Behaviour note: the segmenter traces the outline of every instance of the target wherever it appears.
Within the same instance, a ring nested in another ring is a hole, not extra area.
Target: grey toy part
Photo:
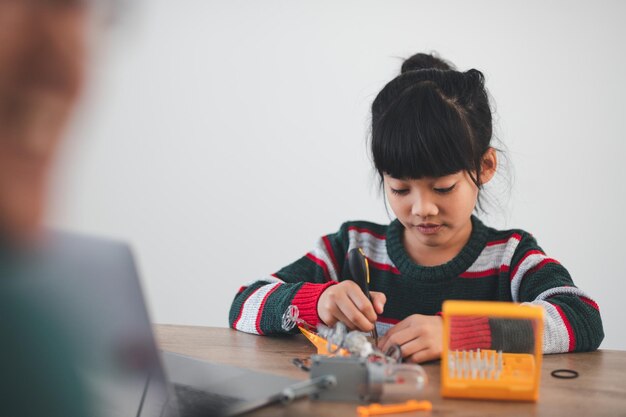
[[[314,354],[311,358],[311,380],[326,375],[334,375],[337,384],[330,389],[321,390],[311,394],[311,399],[325,401],[348,401],[366,403],[380,401],[385,381],[385,364],[381,362],[371,362],[362,357],[332,357]]]

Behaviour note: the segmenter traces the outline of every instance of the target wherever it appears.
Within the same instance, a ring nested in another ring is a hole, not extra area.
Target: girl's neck
[[[403,243],[407,253],[413,262],[421,266],[430,267],[442,265],[454,259],[461,251],[470,239],[473,228],[471,220],[462,228],[451,240],[444,245],[436,246],[428,246],[414,239],[407,238],[406,228],[403,232]]]

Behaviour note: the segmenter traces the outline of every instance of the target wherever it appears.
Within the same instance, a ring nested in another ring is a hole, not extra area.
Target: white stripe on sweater
[[[361,232],[354,230],[348,230],[349,244],[348,251],[358,247],[362,248],[368,258],[377,263],[384,264],[396,268],[387,253],[386,240],[376,237],[369,233]]]
[[[579,297],[583,297],[591,299],[585,292],[580,289],[576,287],[570,286],[563,286],[551,288],[543,292],[537,296],[535,300],[545,300],[556,295],[562,294],[573,295]]]
[[[511,261],[515,251],[520,242],[517,238],[512,236],[508,241],[503,243],[485,247],[476,260],[466,272],[478,272],[487,271],[493,269],[499,269],[503,265],[510,266]]]
[[[525,304],[532,304],[541,306],[545,309],[544,322],[543,349],[543,354],[560,353],[568,352],[569,346],[569,335],[566,327],[559,313],[554,305],[544,300],[537,299],[531,303],[522,303]]]
[[[533,304],[543,306],[546,312],[544,323],[544,353],[559,353],[568,352],[569,346],[569,335],[567,328],[555,306],[546,300],[556,295],[564,294],[573,296],[589,298],[586,293],[578,288],[569,286],[562,286],[549,289],[539,294],[533,302],[524,304]]]
[[[532,254],[526,257],[519,266],[515,274],[512,278],[511,283],[511,290],[512,300],[515,302],[519,302],[519,289],[521,285],[522,280],[524,276],[528,271],[536,266],[544,260],[548,258],[545,254],[539,253],[535,254]]]
[[[260,307],[269,292],[273,290],[277,286],[282,284],[277,282],[261,286],[256,290],[247,298],[242,307],[240,317],[236,324],[236,329],[248,333],[259,334],[256,328],[257,319],[259,314],[261,314]]]
[[[310,253],[315,257],[319,259],[326,264],[332,281],[339,281],[339,275],[335,267],[330,254],[329,254],[323,238],[317,240],[314,248]]]
[[[578,288],[569,286],[562,286],[549,289],[539,294],[531,304],[543,305],[546,310],[546,317],[544,321],[544,353],[559,353],[568,352],[569,348],[569,335],[567,328],[555,306],[546,300],[551,297],[562,294],[591,299],[585,292]],[[551,309],[553,311],[548,313]]]

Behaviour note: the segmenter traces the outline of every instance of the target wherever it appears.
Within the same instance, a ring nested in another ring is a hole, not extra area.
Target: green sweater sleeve
[[[525,233],[522,238],[513,256],[510,273],[511,285],[511,292],[513,301],[526,302],[543,306],[545,310],[544,327],[544,342],[543,347],[544,353],[556,353],[580,351],[590,351],[598,348],[604,337],[602,322],[598,306],[584,291],[576,287],[568,271],[555,259],[548,257],[530,234]]]
[[[339,281],[347,247],[347,228],[345,223],[337,233],[326,235],[318,239],[313,249],[304,256],[271,275],[240,288],[231,305],[229,316],[229,327],[242,331],[255,334],[273,334],[286,333],[282,328],[282,315],[290,305],[296,305],[300,312],[299,317],[314,327],[320,320],[317,314],[317,301],[324,290]]]

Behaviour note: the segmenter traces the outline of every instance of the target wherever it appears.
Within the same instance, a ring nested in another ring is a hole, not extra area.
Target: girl
[[[490,145],[492,134],[492,116],[482,73],[474,69],[459,73],[447,63],[431,55],[418,54],[403,62],[401,74],[386,85],[373,102],[371,150],[375,167],[396,220],[386,226],[357,220],[344,223],[338,232],[322,237],[311,252],[272,275],[241,288],[233,301],[229,316],[230,327],[257,335],[281,333],[281,316],[291,303],[299,308],[301,318],[312,325],[322,322],[332,327],[339,320],[351,328],[369,332],[375,325],[380,335],[379,346],[384,352],[393,344],[399,344],[405,360],[421,362],[440,358],[442,345],[441,305],[447,299],[486,300],[525,302],[543,306],[545,310],[544,353],[595,350],[604,337],[598,305],[573,283],[568,272],[560,263],[546,255],[531,234],[522,230],[498,230],[485,226],[473,213],[479,201],[479,193],[495,174],[497,165],[496,151]],[[346,253],[356,247],[362,247],[369,258],[371,302],[349,277]]]

